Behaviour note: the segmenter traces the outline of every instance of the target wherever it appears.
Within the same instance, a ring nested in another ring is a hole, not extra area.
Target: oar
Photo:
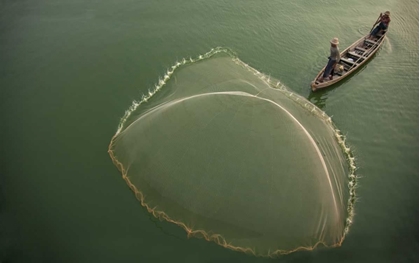
[[[370,33],[378,22],[379,22],[382,16],[382,14],[381,12],[378,18],[374,24],[373,25],[369,32]]]

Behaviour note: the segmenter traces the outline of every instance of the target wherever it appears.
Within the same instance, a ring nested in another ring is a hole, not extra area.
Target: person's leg
[[[332,65],[331,73],[330,74],[329,79],[332,80],[334,75],[334,70],[337,63],[336,61],[332,61],[334,62]]]
[[[370,35],[370,39],[374,38],[379,32],[381,30],[383,30],[387,28],[388,27],[381,22],[371,33]]]
[[[323,76],[323,78],[327,78],[329,76],[332,69],[332,67],[335,62],[336,61],[334,61],[330,59],[329,60],[325,69]]]
[[[380,28],[380,25],[376,26],[378,27],[375,27],[374,31],[373,29],[372,32],[370,34],[370,39],[371,39],[375,36],[377,36],[375,35],[379,32]]]
[[[380,30],[385,30],[387,27],[385,24],[381,23],[380,22],[379,28],[380,26]]]
[[[380,26],[380,29],[378,33],[381,32],[381,33],[388,28],[387,27],[385,24],[382,23],[378,26]]]

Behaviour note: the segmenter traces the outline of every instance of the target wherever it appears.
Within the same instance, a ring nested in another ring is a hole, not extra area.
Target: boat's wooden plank
[[[365,43],[367,43],[371,45],[375,45],[378,43],[376,41],[368,40],[370,39],[365,39]]]
[[[342,57],[344,58],[341,58],[341,62],[342,61],[351,65],[357,64],[359,64],[354,61],[355,60],[351,60],[348,58]]]
[[[347,54],[353,57],[356,57],[358,59],[363,59],[363,56],[360,55],[353,51],[349,51]]]
[[[355,49],[360,51],[365,52],[367,49],[360,47],[355,47]]]

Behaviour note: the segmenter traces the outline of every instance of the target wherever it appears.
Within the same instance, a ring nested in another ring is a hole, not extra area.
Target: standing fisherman
[[[330,42],[331,44],[329,60],[325,68],[323,76],[319,79],[317,80],[322,83],[328,76],[331,81],[333,79],[334,69],[335,65],[340,61],[340,53],[338,47],[339,42],[338,38],[334,37]]]

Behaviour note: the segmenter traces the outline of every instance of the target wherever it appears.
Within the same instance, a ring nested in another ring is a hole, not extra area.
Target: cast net
[[[320,244],[327,246],[337,246],[341,244],[351,222],[355,183],[353,159],[340,134],[327,115],[305,99],[291,92],[279,82],[266,76],[242,62],[228,51],[218,48],[195,59],[183,60],[172,67],[149,94],[133,104],[122,119],[119,127],[109,146],[111,158],[142,205],[155,216],[183,227],[189,235],[204,238],[231,249],[266,256],[285,254],[302,249],[309,250]]]

